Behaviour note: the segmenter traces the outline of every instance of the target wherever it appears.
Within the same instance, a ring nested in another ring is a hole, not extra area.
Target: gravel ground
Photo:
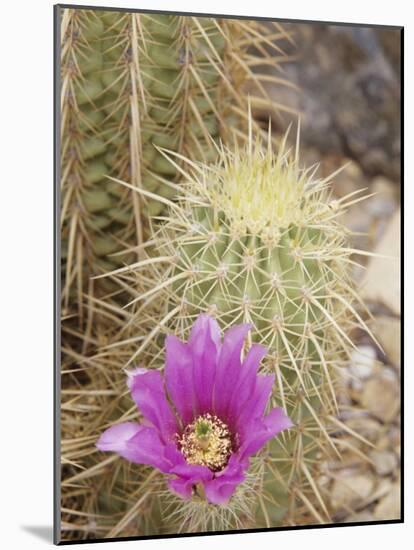
[[[344,373],[338,398],[343,408],[341,419],[351,428],[368,440],[370,445],[358,440],[356,449],[345,450],[342,454],[342,459],[323,464],[319,483],[324,493],[329,496],[332,519],[337,522],[347,522],[395,519],[400,517],[400,348],[401,321],[400,316],[400,211],[399,182],[390,180],[384,176],[368,176],[357,162],[345,157],[324,156],[321,162],[321,173],[325,175],[342,165],[349,163],[341,174],[335,179],[334,192],[338,197],[361,188],[367,188],[367,193],[376,193],[376,195],[351,207],[343,220],[347,227],[360,234],[353,238],[354,247],[377,253],[382,257],[357,257],[364,267],[354,269],[354,276],[373,317],[370,328],[376,340],[361,332],[353,336],[357,346]],[[344,450],[349,442],[355,447],[355,439],[344,433],[337,436]],[[309,159],[317,157],[317,152],[313,149],[303,153]],[[350,407],[356,407],[357,412],[347,412]]]

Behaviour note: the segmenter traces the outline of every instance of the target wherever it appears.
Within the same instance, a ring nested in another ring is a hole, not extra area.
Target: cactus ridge
[[[128,191],[118,187],[114,190],[105,178],[113,161],[115,173],[121,177],[128,177],[129,130],[125,128],[125,119],[128,115],[128,106],[121,104],[122,117],[120,121],[113,120],[113,113],[106,114],[104,107],[111,101],[102,81],[106,69],[103,41],[107,31],[100,15],[92,10],[64,10],[62,18],[62,135],[61,171],[62,203],[61,213],[62,225],[62,260],[63,274],[62,295],[65,312],[74,302],[78,307],[79,318],[83,316],[84,296],[92,293],[93,282],[85,274],[90,276],[108,269],[114,269],[127,260],[131,262],[131,255],[125,254],[114,258],[110,255],[124,249],[126,242],[137,232],[130,205],[137,201],[137,197],[132,199]]]

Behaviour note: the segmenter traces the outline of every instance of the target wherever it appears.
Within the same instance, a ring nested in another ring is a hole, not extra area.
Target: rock
[[[375,302],[379,301],[389,308],[396,315],[400,315],[400,211],[397,211],[392,218],[388,225],[386,231],[375,250],[375,253],[382,257],[373,257],[370,261],[366,272],[361,284],[361,294],[366,300]]]
[[[373,347],[366,345],[360,345],[351,353],[351,360],[349,369],[352,376],[360,380],[364,380],[370,377],[373,372],[375,367],[376,355],[375,349]]]
[[[392,215],[396,208],[397,204],[394,193],[395,184],[387,178],[381,176],[377,176],[372,181],[370,188],[370,192],[377,193],[366,202],[366,206],[371,215],[377,218],[388,218]]]
[[[376,445],[376,450],[379,451],[383,451],[392,448],[391,442],[388,434],[382,436],[377,440]]]
[[[378,481],[376,488],[376,490],[372,493],[370,501],[371,503],[380,499],[381,499],[389,493],[394,483],[391,479],[390,477],[381,477]]]
[[[400,30],[386,30],[387,36],[386,40],[380,30],[364,28],[349,28],[333,25],[307,25],[295,23],[286,23],[286,30],[293,32],[297,46],[281,45],[287,52],[295,56],[295,60],[283,64],[285,78],[297,86],[299,90],[276,84],[268,84],[269,91],[280,103],[301,112],[302,142],[306,147],[315,147],[323,154],[339,154],[355,159],[369,175],[383,174],[398,182],[400,178],[400,79],[397,60],[400,44]],[[275,118],[273,126],[284,128],[291,116],[287,115],[279,120]],[[388,56],[387,51],[393,51],[393,56]],[[267,113],[263,113],[263,118],[267,121]]]
[[[400,397],[399,386],[396,380],[382,374],[367,381],[362,394],[361,400],[363,407],[370,411],[374,415],[382,421],[386,423],[392,421],[398,414],[400,407]]]
[[[379,501],[374,510],[374,516],[376,520],[381,520],[400,519],[400,498],[401,500],[400,483],[395,483],[392,487],[389,493],[383,498]]]
[[[374,481],[371,475],[367,473],[359,473],[351,475],[338,477],[334,480],[331,492],[331,504],[334,510],[353,508],[358,504],[366,500],[374,489]]]
[[[366,439],[371,442],[375,442],[382,433],[383,428],[379,422],[375,419],[368,416],[359,416],[357,417],[351,418],[346,421],[347,426],[354,431]]]
[[[387,358],[392,365],[400,367],[401,349],[400,351],[401,337],[401,326],[400,319],[383,316],[376,316],[373,328],[373,332],[376,337],[383,348]]]
[[[325,489],[328,487],[330,480],[330,478],[326,475],[320,475],[317,480],[317,483],[318,487]]]
[[[343,169],[337,174],[332,182],[332,190],[337,198],[341,198],[359,189],[366,187],[366,178],[359,165],[355,161],[348,158],[338,159],[335,157],[329,167],[324,168],[323,175],[329,176],[333,172],[338,169],[339,166],[343,166]]]
[[[393,449],[400,447],[401,443],[401,431],[399,427],[394,426],[390,429],[389,433],[389,437],[391,445]]]
[[[374,450],[369,454],[369,458],[373,461],[376,472],[381,476],[385,476],[389,474],[393,473],[397,466],[397,459],[394,453],[390,451],[380,451]]]

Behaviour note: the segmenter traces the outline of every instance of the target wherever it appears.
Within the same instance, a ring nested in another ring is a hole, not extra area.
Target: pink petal
[[[121,456],[129,460],[132,460],[129,447],[128,446],[128,441],[142,429],[141,425],[135,422],[126,422],[118,424],[112,426],[103,432],[96,444],[96,447],[101,451],[112,451],[116,452]]]
[[[159,434],[155,428],[142,427],[142,429],[129,440],[127,444],[132,461],[137,463],[150,465],[165,473],[169,473],[172,466],[171,462],[165,455],[166,447]]]
[[[165,442],[169,441],[173,435],[177,432],[177,423],[166,397],[162,376],[160,372],[156,370],[148,370],[140,368],[128,374],[128,385],[130,389],[132,397],[142,413],[158,430]]]
[[[224,470],[216,475],[212,480],[204,482],[205,493],[207,498],[211,503],[219,505],[226,504],[234,493],[240,483],[242,483],[245,479],[245,470],[249,464],[245,461],[241,463],[237,454],[233,454],[228,464]]]
[[[246,335],[250,329],[250,325],[236,325],[225,332],[216,372],[216,381],[213,396],[213,409],[217,416],[223,419],[226,417],[230,399],[234,390],[238,383],[241,375],[241,352]]]
[[[275,376],[273,375],[257,375],[254,386],[251,392],[250,398],[245,402],[236,420],[236,428],[239,434],[242,439],[247,426],[252,420],[258,419],[262,418],[267,404],[272,391]]]
[[[188,464],[181,454],[182,460],[171,467],[170,472],[171,474],[175,474],[178,478],[171,479],[168,483],[169,487],[184,499],[190,498],[192,494],[192,487],[198,483],[205,483],[213,478],[213,474],[207,467],[198,465]]]
[[[170,468],[170,473],[175,474],[181,478],[192,480],[193,484],[205,480],[209,480],[213,478],[213,474],[209,468],[205,466],[193,464],[189,464],[185,462],[186,463],[181,464],[177,464]]]
[[[243,437],[243,441],[239,451],[240,457],[245,458],[251,456],[261,449],[267,441],[276,436],[280,432],[293,426],[293,423],[281,408],[273,408],[265,418],[261,420],[255,420],[246,426]]]
[[[113,451],[129,461],[139,464],[148,464],[168,474],[172,464],[165,456],[165,446],[155,428],[149,428],[133,422],[127,422],[112,426],[101,435],[96,445],[99,450],[104,451]]]
[[[210,336],[217,351],[221,348],[221,335],[220,328],[216,320],[207,314],[200,314],[194,324],[190,336],[189,341],[189,345],[191,346],[195,345],[199,338],[200,334],[202,335],[208,333]]]
[[[215,382],[217,358],[221,346],[220,341],[220,330],[217,322],[212,318],[207,315],[200,315],[193,327],[188,346],[191,352],[193,361],[193,383],[195,399],[195,415],[203,414],[211,410],[213,389]]]
[[[259,344],[252,344],[243,362],[243,369],[248,372],[252,372],[256,373],[259,365],[264,356],[267,354],[268,350],[266,347]]]
[[[187,345],[174,336],[171,335],[166,337],[166,355],[165,378],[167,391],[184,425],[188,424],[192,421],[194,413],[193,413],[195,398],[194,394],[192,369],[193,369],[191,353]]]
[[[235,387],[232,395],[230,399],[227,411],[227,419],[234,430],[237,424],[237,417],[238,419],[244,409],[252,399],[253,392],[256,385],[257,372],[261,359],[267,354],[267,348],[257,344],[253,344],[248,352],[241,368],[241,373],[239,381]]]
[[[185,500],[189,500],[192,496],[192,489],[193,485],[191,481],[183,479],[170,479],[168,482],[168,487],[179,496]]]
[[[222,505],[226,504],[234,493],[238,486],[240,482],[230,481],[226,480],[215,479],[206,483],[205,488],[205,493],[208,500],[210,503],[218,505]]]

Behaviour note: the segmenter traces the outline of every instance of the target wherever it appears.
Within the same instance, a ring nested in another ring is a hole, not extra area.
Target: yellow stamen
[[[213,471],[218,471],[224,468],[227,463],[232,450],[232,446],[231,435],[227,425],[215,416],[208,413],[198,417],[190,424],[185,429],[182,435],[178,436],[178,441],[181,451],[189,464],[196,464],[206,466]]]

